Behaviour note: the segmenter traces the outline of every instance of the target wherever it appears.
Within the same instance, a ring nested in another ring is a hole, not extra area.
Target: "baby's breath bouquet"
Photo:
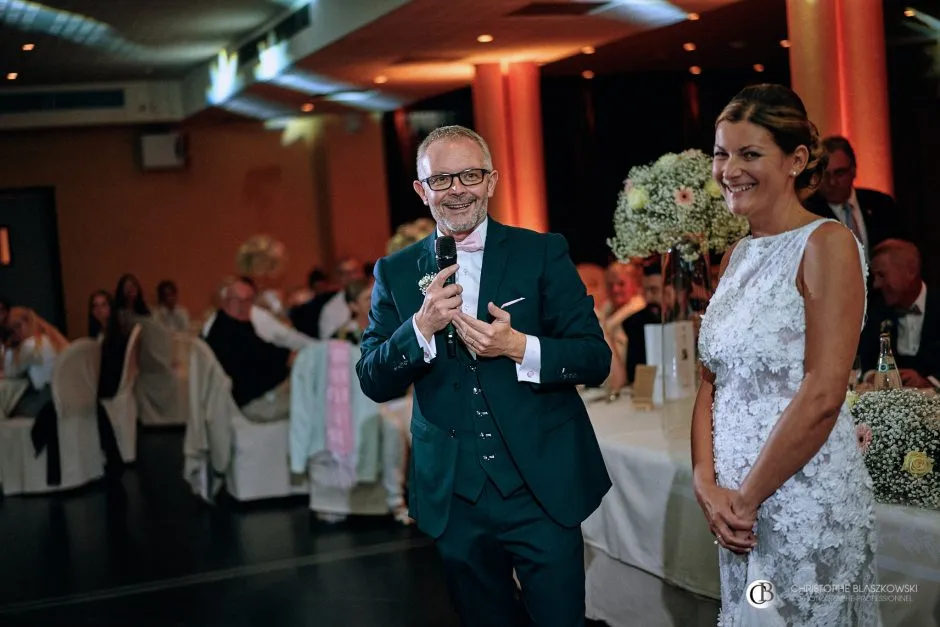
[[[650,165],[632,167],[620,194],[614,216],[615,237],[607,241],[616,256],[623,262],[632,257],[645,257],[657,253],[662,254],[676,246],[686,261],[693,261],[707,250],[722,252],[748,232],[748,225],[745,219],[733,215],[726,207],[719,184],[712,178],[712,158],[698,150],[688,150],[679,154],[667,153]]]
[[[891,390],[866,393],[859,397],[852,407],[858,441],[874,484],[875,497],[879,502],[911,505],[940,510],[940,465],[935,470],[935,462],[940,461],[940,397],[929,397],[917,390]]]

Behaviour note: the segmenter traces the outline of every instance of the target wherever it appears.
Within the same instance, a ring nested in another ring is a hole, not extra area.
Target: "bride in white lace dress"
[[[821,219],[802,208],[799,195],[811,192],[823,169],[818,135],[797,95],[784,86],[765,85],[746,88],[728,105],[717,122],[714,171],[731,211],[748,219],[752,231],[725,256],[719,285],[702,322],[699,344],[705,373],[696,402],[692,430],[695,491],[719,545],[722,627],[864,627],[881,625],[877,602],[863,590],[877,582],[874,553],[875,527],[871,481],[857,447],[852,419],[843,401],[864,315],[866,269],[863,250],[850,231],[835,221]],[[770,582],[752,588],[753,581]]]

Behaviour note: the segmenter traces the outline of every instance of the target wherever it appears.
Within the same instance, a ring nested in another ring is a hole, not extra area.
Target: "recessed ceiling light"
[[[585,70],[581,74],[583,78],[588,80],[593,79],[595,75],[593,71],[589,70]]]
[[[481,43],[488,43],[492,42],[494,39],[493,35],[487,34],[482,34],[477,37],[477,41]]]
[[[18,73],[14,72],[11,72],[7,74],[7,80],[16,80],[18,77]]]
[[[754,71],[760,73],[764,71],[765,69],[763,65],[761,64],[754,64],[753,67]]]
[[[917,15],[916,11],[912,8],[906,8],[904,11],[904,15],[907,17],[911,18],[916,16]]]
[[[790,48],[791,44],[789,40],[788,39],[784,39],[779,42],[779,43],[781,47],[786,48]]]
[[[308,113],[313,111],[315,107],[313,103],[306,103],[302,105],[301,110]]]
[[[702,68],[698,66],[692,66],[689,68],[689,72],[694,75],[700,75],[702,72]]]
[[[22,46],[22,50],[25,51],[33,51],[35,48],[35,44],[31,43],[27,43]]]
[[[383,75],[379,75],[374,78],[374,83],[379,84],[383,84],[387,82],[388,82],[388,77]]]
[[[697,13],[690,13],[687,15],[687,19],[691,21],[696,21],[700,20],[700,15]]]
[[[683,44],[683,49],[690,52],[696,50],[696,44],[692,42],[687,42]]]
[[[586,55],[590,55],[595,53],[595,48],[591,46],[586,46],[581,49],[582,53]]]

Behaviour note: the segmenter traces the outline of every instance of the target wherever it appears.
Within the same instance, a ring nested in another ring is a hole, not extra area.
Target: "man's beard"
[[[471,202],[475,203],[479,202],[478,206],[472,215],[465,220],[460,222],[455,222],[448,218],[448,209],[442,205],[438,211],[439,215],[434,216],[436,220],[448,231],[452,233],[469,233],[484,220],[487,214],[488,202],[488,198],[479,199],[475,198]]]

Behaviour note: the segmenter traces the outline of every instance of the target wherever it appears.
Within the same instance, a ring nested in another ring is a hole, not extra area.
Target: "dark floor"
[[[246,505],[225,501],[212,508],[191,495],[181,477],[181,431],[145,431],[140,434],[138,463],[123,476],[123,490],[116,493],[99,484],[66,495],[5,498],[0,503],[0,626],[137,627],[201,626],[324,627],[455,627],[459,624],[449,604],[439,561],[431,543],[413,528],[404,528],[389,520],[368,519],[329,527],[311,520],[306,498]]]

